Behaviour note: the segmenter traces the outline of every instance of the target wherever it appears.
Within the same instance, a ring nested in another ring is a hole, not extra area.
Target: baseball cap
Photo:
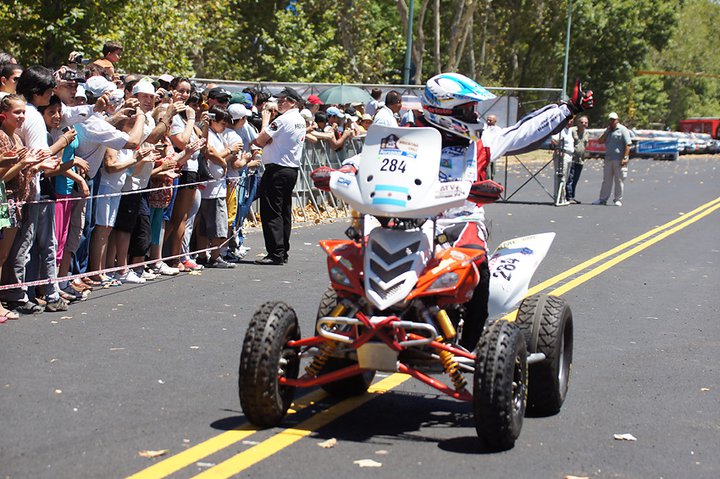
[[[372,116],[366,113],[361,116],[361,121],[372,121]]]
[[[155,95],[155,88],[151,82],[143,79],[136,83],[133,87],[132,92],[133,95],[136,95],[140,93],[151,94]]]
[[[158,81],[159,80],[163,82],[170,83],[173,81],[174,77],[174,76],[171,75],[166,73],[158,77]]]
[[[234,121],[238,120],[244,117],[248,117],[252,115],[252,114],[244,105],[235,103],[230,105],[227,110],[230,115]]]
[[[229,102],[230,105],[239,104],[244,104],[245,102],[245,98],[243,93],[237,92],[235,92],[231,94]]]
[[[318,96],[314,94],[308,96],[307,102],[313,105],[322,105],[324,104]]]
[[[221,87],[214,87],[209,89],[206,96],[210,99],[220,100],[224,98],[230,99],[233,95],[231,93]]]
[[[619,119],[619,118],[616,112],[612,112],[608,115],[608,119],[615,119],[615,120]]]
[[[75,96],[76,98],[79,97],[85,98],[87,100],[86,92],[85,91],[85,87],[82,85],[78,85],[77,90]]]
[[[342,118],[344,115],[340,110],[339,108],[335,107],[329,107],[326,111],[326,113],[328,117],[333,116]]]
[[[86,92],[91,94],[96,98],[101,96],[107,92],[111,92],[117,89],[116,85],[102,76],[94,76],[87,79],[85,84],[85,88]]]
[[[298,103],[303,103],[303,99],[301,95],[294,89],[290,87],[285,87],[281,92],[276,95],[276,97],[281,98],[286,97],[291,99]]]
[[[308,109],[304,109],[300,111],[300,115],[307,121],[311,121],[313,118],[313,114]]]

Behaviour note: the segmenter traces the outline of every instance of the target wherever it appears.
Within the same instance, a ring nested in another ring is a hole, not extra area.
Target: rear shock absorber
[[[328,339],[321,344],[318,349],[319,349],[318,354],[314,357],[312,361],[305,369],[306,373],[312,376],[317,377],[320,373],[328,360],[332,354],[339,345],[337,341],[331,340]],[[328,316],[335,317],[342,315],[346,309],[344,305],[338,303]]]

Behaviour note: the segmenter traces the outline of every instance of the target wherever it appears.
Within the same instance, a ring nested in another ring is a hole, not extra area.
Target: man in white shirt
[[[378,109],[373,120],[373,124],[377,124],[385,126],[398,127],[398,123],[395,115],[399,113],[402,107],[402,96],[398,91],[392,90],[386,94],[384,106]]]
[[[265,165],[265,170],[259,188],[261,218],[267,255],[263,259],[256,260],[256,264],[273,265],[282,265],[288,261],[289,242],[292,224],[292,193],[298,176],[304,144],[306,131],[305,121],[300,114],[299,108],[304,104],[300,94],[288,86],[277,95],[279,116],[270,124],[270,111],[263,111],[263,129],[253,143],[264,149],[263,157]]]

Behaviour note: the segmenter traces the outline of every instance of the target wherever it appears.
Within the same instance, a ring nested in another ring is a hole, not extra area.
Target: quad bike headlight
[[[345,286],[350,286],[351,282],[345,273],[341,268],[337,266],[333,266],[330,270],[330,275],[332,281]]]
[[[434,281],[427,291],[433,290],[437,290],[444,289],[452,287],[457,284],[459,277],[458,273],[452,272],[447,272]]]

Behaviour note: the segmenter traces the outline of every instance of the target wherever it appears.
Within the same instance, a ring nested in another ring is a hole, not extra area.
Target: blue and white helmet
[[[443,73],[433,77],[428,80],[421,100],[425,118],[432,124],[455,135],[467,138],[473,141],[480,140],[484,127],[484,121],[480,118],[479,103],[496,98],[496,96],[480,85],[466,76],[455,73]]]

